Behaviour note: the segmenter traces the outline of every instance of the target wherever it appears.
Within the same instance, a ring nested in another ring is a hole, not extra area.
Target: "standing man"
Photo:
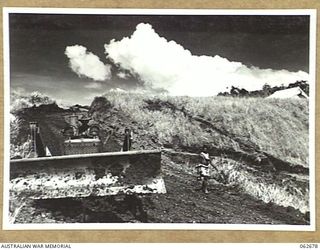
[[[207,151],[206,147],[204,147],[202,152],[200,154],[200,164],[197,165],[196,168],[202,182],[201,190],[205,193],[207,194],[208,192],[208,180],[210,176],[210,170],[211,164],[209,154]]]
[[[129,151],[131,150],[132,142],[132,132],[129,128],[125,128],[125,135],[122,151]]]

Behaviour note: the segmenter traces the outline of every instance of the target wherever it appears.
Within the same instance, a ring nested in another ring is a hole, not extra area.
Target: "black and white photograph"
[[[315,131],[315,10],[249,10],[219,10],[84,9],[4,8],[4,15],[5,103],[4,206],[3,211],[4,229],[204,229],[292,230],[309,231],[315,230]]]

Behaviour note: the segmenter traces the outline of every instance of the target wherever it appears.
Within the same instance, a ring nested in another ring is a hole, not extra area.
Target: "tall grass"
[[[188,102],[179,105],[183,105],[194,114],[200,114],[212,122],[218,127],[225,130],[230,133],[246,139],[260,147],[260,149],[280,158],[296,164],[308,165],[308,104],[307,100],[301,99],[273,99],[251,98],[235,98],[217,97],[215,98],[200,98],[194,101],[196,104]]]
[[[216,147],[225,148],[239,149],[239,144],[233,138],[237,137],[242,141],[251,143],[267,153],[286,161],[296,164],[300,164],[308,167],[308,101],[301,99],[284,99],[242,98],[220,97],[206,97],[202,98],[182,97],[158,96],[150,96],[127,93],[109,93],[105,96],[114,106],[124,111],[144,129],[153,135],[158,137],[160,143],[170,143],[178,141],[181,145],[192,146],[200,146],[205,143],[209,143]],[[160,110],[151,110],[147,109],[145,100],[155,100],[159,99],[164,102],[170,102],[179,109],[183,108],[189,113],[194,116],[199,116],[206,120],[211,122],[214,126],[230,135],[231,136],[224,136],[215,131],[210,131],[204,128],[200,127],[199,123],[188,119],[182,112],[177,111],[175,112],[165,106]]]
[[[235,184],[241,188],[246,193],[266,203],[274,203],[281,206],[288,207],[290,206],[298,210],[303,213],[309,212],[309,196],[308,179],[303,182],[297,181],[290,176],[282,176],[278,178],[274,178],[272,175],[268,176],[268,174],[260,171],[253,171],[247,168],[248,166],[228,160],[221,161],[219,160],[213,163],[218,169],[226,178],[226,182]]]

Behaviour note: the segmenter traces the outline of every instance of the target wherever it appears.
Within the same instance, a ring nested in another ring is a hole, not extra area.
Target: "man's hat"
[[[200,155],[202,157],[206,160],[210,160],[209,155],[208,153],[201,152]]]

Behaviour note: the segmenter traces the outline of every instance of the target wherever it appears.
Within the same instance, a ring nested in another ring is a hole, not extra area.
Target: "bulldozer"
[[[10,197],[22,197],[25,199],[57,199],[70,198],[83,199],[95,197],[114,197],[120,195],[135,197],[134,195],[158,194],[166,193],[165,185],[161,173],[161,150],[139,150],[139,151],[124,149],[120,151],[112,152],[103,152],[103,143],[99,135],[100,129],[98,124],[90,124],[90,119],[74,114],[67,118],[69,124],[61,131],[64,136],[63,147],[63,154],[52,156],[50,149],[43,142],[41,132],[39,125],[35,122],[30,122],[30,133],[28,141],[28,152],[23,154],[24,158],[10,160]]]

